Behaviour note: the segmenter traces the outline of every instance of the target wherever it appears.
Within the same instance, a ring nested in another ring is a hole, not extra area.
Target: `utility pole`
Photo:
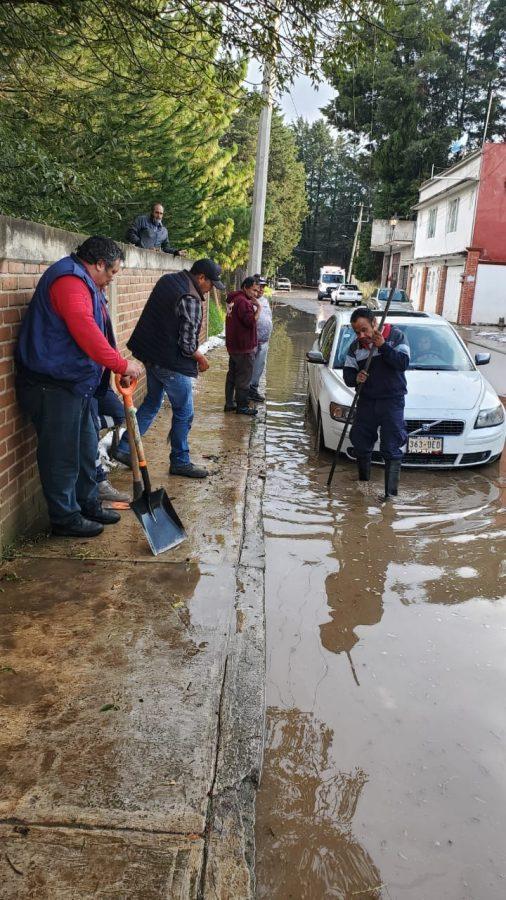
[[[363,211],[364,203],[360,204],[359,212],[355,234],[352,249],[348,271],[347,282],[350,283],[352,275],[354,262],[358,244],[361,232],[362,224]]]
[[[270,140],[275,69],[274,60],[265,63],[262,91],[263,105],[260,116],[256,158],[249,247],[248,276],[261,272],[262,262],[262,252],[264,227]]]

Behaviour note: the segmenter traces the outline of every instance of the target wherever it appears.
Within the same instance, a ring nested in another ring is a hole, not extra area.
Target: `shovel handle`
[[[122,376],[116,374],[115,383],[118,391],[121,395],[123,399],[125,414],[125,421],[128,437],[133,478],[133,499],[136,500],[142,495],[143,487],[135,441],[134,420],[136,421],[136,411],[133,402],[133,393],[137,383],[137,379],[132,379],[130,385],[121,385]]]
[[[151,488],[143,445],[133,402],[133,394],[139,380],[132,377],[130,380],[130,384],[126,386],[121,383],[122,379],[121,375],[115,374],[115,382],[119,392],[123,397],[127,423],[130,423],[132,437],[135,447],[136,453],[132,455],[132,463],[134,455],[137,459],[145,491],[150,492]]]

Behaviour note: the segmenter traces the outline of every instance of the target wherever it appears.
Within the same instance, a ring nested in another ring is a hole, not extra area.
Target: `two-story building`
[[[506,144],[486,143],[483,148],[471,153],[455,164],[422,184],[416,209],[417,217],[409,291],[415,307],[439,313],[450,321],[462,324],[497,324],[506,319]]]
[[[396,281],[397,286],[407,290],[416,308],[436,312],[451,321],[463,324],[499,324],[506,319],[506,143],[486,143],[483,148],[471,153],[441,173],[435,174],[420,187],[416,222],[404,220],[373,220],[371,250],[383,252],[382,287]]]

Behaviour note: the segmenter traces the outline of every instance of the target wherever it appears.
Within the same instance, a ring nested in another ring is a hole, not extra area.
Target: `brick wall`
[[[17,407],[14,386],[14,349],[20,323],[41,273],[53,262],[69,253],[83,240],[84,236],[13,218],[0,216],[0,549],[26,532],[45,526],[47,515],[39,481],[36,463],[36,443],[32,427]],[[124,245],[126,260],[123,269],[109,289],[109,304],[120,350],[124,351],[126,343],[154,284],[161,275],[184,268],[189,262],[171,256]],[[207,337],[207,316],[205,311],[201,341]]]
[[[462,325],[467,325],[471,324],[472,320],[474,298],[478,268],[482,248],[470,247],[467,250],[467,256],[465,265],[459,305],[458,323]]]
[[[428,268],[429,267],[425,266],[422,272],[421,284],[420,288],[419,301],[419,310],[423,311],[425,307],[426,292],[428,272]]]
[[[436,302],[436,314],[441,315],[443,314],[443,310],[445,293],[447,279],[448,265],[443,265],[440,270],[439,277]]]

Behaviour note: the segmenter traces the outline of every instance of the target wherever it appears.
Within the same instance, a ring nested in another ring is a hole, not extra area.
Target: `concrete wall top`
[[[30,262],[51,263],[71,253],[88,235],[76,233],[26,220],[0,215],[0,259],[10,259]],[[133,268],[178,271],[192,264],[191,260],[152,250],[143,250],[132,245],[118,242],[125,254],[125,268]]]

